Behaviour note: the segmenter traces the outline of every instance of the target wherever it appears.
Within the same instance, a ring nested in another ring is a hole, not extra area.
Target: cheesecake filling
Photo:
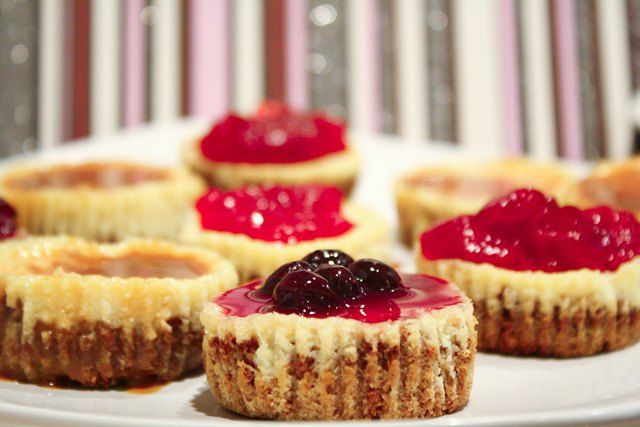
[[[149,182],[160,181],[168,178],[169,172],[165,169],[122,163],[85,163],[76,165],[60,165],[40,170],[36,170],[19,176],[11,177],[7,183],[8,187],[17,190],[62,189],[69,189],[79,187],[86,187],[98,189],[112,189],[127,186],[131,186]]]
[[[488,263],[501,268],[518,271],[563,272],[584,269],[603,271],[614,271],[640,253],[640,224],[631,213],[604,207],[582,210],[569,206],[560,207],[553,198],[531,189],[522,189],[513,192],[488,204],[477,215],[465,215],[443,223],[423,233],[420,240],[422,255],[429,260],[457,259],[477,263]]]
[[[203,138],[200,145],[203,156],[208,160],[218,162],[260,164],[284,164],[302,162],[345,150],[346,146],[344,138],[345,126],[333,121],[322,114],[313,112],[297,112],[277,103],[266,103],[253,117],[246,117],[230,114],[214,126],[208,135]]]
[[[254,186],[228,192],[213,189],[202,197],[196,204],[196,209],[200,215],[201,225],[203,229],[245,235],[254,239],[289,244],[323,238],[339,236],[350,230],[354,226],[341,214],[342,194],[338,188],[317,186],[280,187],[262,187]]]
[[[194,279],[206,274],[207,270],[206,266],[195,260],[157,254],[130,254],[119,256],[88,256],[71,253],[58,253],[54,256],[34,259],[24,265],[24,273],[43,275],[50,275],[57,272],[72,273],[83,275],[94,275],[112,278],[135,278],[150,279],[154,278],[163,279],[167,278],[174,279]]]

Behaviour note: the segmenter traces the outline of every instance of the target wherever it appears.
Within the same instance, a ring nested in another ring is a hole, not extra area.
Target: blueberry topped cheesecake
[[[427,275],[398,273],[392,267],[373,259],[355,260],[339,250],[317,250],[298,260],[282,265],[264,280],[257,280],[223,294],[207,304],[201,316],[205,331],[203,346],[206,373],[212,392],[226,408],[249,417],[294,420],[318,420],[432,417],[454,412],[467,404],[471,387],[476,344],[475,323],[471,301],[451,283]]]

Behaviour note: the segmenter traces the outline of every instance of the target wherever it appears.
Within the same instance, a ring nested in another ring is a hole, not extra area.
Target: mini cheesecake
[[[534,190],[518,190],[489,204],[475,215],[462,216],[439,225],[422,234],[417,254],[417,270],[453,281],[473,300],[479,325],[478,344],[480,350],[511,354],[563,357],[585,356],[620,349],[640,340],[640,260],[636,255],[640,253],[640,224],[632,214],[604,207],[582,210],[570,206],[560,207],[555,200]]]
[[[181,235],[181,241],[215,250],[231,260],[238,270],[241,280],[265,277],[281,264],[298,259],[313,250],[325,247],[337,248],[362,257],[386,258],[390,237],[390,229],[385,220],[367,208],[342,202],[342,193],[338,188],[317,186],[274,187],[268,186],[252,186],[232,191],[211,190],[196,203],[195,209],[188,217]]]
[[[70,237],[33,238],[9,239],[0,244],[0,348],[0,375],[18,380],[40,384],[69,382],[87,387],[134,386],[173,380],[188,372],[201,368],[201,326],[199,315],[204,303],[213,297],[237,285],[238,277],[232,265],[215,253],[159,241],[135,240],[117,244],[100,244]]]
[[[204,189],[204,183],[198,178],[185,171],[125,162],[96,162],[75,164],[18,167],[0,178],[0,195],[16,208],[19,225],[32,234],[67,234],[100,241],[118,241],[130,237],[175,238],[187,209]]]
[[[523,160],[512,159],[486,163],[465,163],[461,162],[445,165],[426,167],[409,173],[398,179],[395,185],[396,202],[398,213],[401,239],[408,246],[413,246],[422,231],[440,222],[462,215],[475,213],[491,200],[520,187],[530,187],[539,189],[546,193],[555,194],[572,182],[570,176],[557,166],[530,162]]]
[[[184,162],[194,171],[206,179],[211,186],[223,189],[233,189],[250,185],[290,185],[319,184],[339,187],[346,195],[350,194],[355,184],[361,161],[355,149],[345,144],[345,125],[333,121],[319,113],[293,111],[282,105],[273,102],[265,104],[253,117],[242,117],[232,114],[215,124],[207,135],[185,145]]]
[[[640,180],[640,156],[621,162],[609,162],[598,165],[588,177],[568,188],[563,197],[564,202],[584,208],[600,206],[609,206],[616,209],[630,211],[640,218],[640,187],[634,184]]]
[[[424,275],[399,274],[386,264],[370,259],[354,261],[344,253],[332,250],[320,250],[308,255],[302,260],[283,265],[263,282],[259,280],[225,293],[206,305],[201,317],[205,330],[203,343],[206,374],[213,394],[226,408],[249,417],[288,420],[338,420],[435,417],[458,410],[466,405],[471,390],[476,344],[475,321],[471,302],[453,285],[442,280]]]

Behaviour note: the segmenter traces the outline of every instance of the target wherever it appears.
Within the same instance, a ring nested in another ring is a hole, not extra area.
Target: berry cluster
[[[429,259],[461,259],[478,263],[490,263],[496,266],[513,270],[530,271],[560,272],[585,268],[603,271],[614,271],[622,264],[640,253],[640,224],[630,212],[612,210],[605,206],[582,210],[571,206],[560,206],[553,198],[531,189],[519,189],[490,203],[475,215],[462,216],[441,224],[423,234],[421,238],[422,252]]]
[[[258,292],[264,296],[272,296],[276,311],[306,315],[329,315],[337,313],[364,297],[373,295],[388,296],[404,289],[401,278],[393,268],[383,262],[371,259],[362,259],[355,261],[348,255],[338,250],[317,250],[307,255],[301,260],[284,264],[268,277]]]

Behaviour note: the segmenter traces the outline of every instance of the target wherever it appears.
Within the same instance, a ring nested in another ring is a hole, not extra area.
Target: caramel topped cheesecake
[[[359,156],[353,147],[348,146],[345,140],[345,126],[320,113],[294,111],[281,104],[270,102],[264,104],[254,116],[246,117],[230,114],[215,125],[207,135],[186,145],[184,155],[185,162],[193,170],[205,178],[212,186],[224,189],[233,189],[250,185],[290,185],[319,184],[339,187],[345,194],[349,194],[354,186],[361,161]]]
[[[564,202],[584,208],[600,206],[609,206],[616,209],[629,211],[640,217],[640,189],[635,184],[640,178],[640,158],[636,157],[619,163],[613,162],[603,163],[597,166],[588,177],[578,182],[567,190],[564,195]]]
[[[418,271],[454,281],[473,300],[479,324],[479,349],[514,354],[530,354],[561,357],[584,356],[622,348],[640,340],[640,248],[640,224],[631,213],[604,207],[582,210],[570,206],[560,207],[554,199],[534,190],[525,189],[513,192],[490,203],[475,215],[462,216],[441,224],[422,234],[417,255]]]
[[[385,220],[370,210],[350,203],[343,203],[341,191],[336,187],[306,186],[285,187],[277,186],[251,186],[231,191],[212,189],[197,202],[184,227],[181,236],[183,242],[207,247],[223,254],[234,263],[242,280],[265,277],[281,264],[298,259],[314,249],[325,247],[334,247],[361,256],[386,257],[391,232]]]
[[[213,393],[227,409],[250,417],[292,420],[332,420],[433,417],[456,411],[467,404],[472,383],[476,338],[472,304],[455,286],[442,280],[424,275],[400,274],[384,263],[370,259],[355,260],[342,252],[334,250],[318,250],[299,260],[281,266],[265,280],[255,281],[219,296],[206,306],[201,317],[205,330],[203,347],[206,374]]]
[[[0,178],[0,194],[13,205],[18,213],[19,225],[34,234],[69,234],[102,241],[115,241],[134,236],[145,237],[174,238],[188,207],[204,189],[204,184],[197,178],[184,171],[124,162],[95,162],[89,163],[43,166],[29,166],[16,168]]]
[[[203,304],[214,296],[237,285],[237,275],[232,265],[215,253],[159,241],[135,240],[117,244],[99,244],[75,238],[61,237],[57,238],[30,238],[6,241],[0,245],[0,333],[0,374],[26,382],[45,383],[69,380],[88,387],[106,387],[118,384],[135,385],[172,380],[201,366],[200,352],[201,328],[199,316]]]
[[[460,162],[446,165],[426,167],[406,174],[397,181],[395,186],[396,200],[400,224],[400,235],[405,245],[412,246],[420,233],[439,222],[461,215],[475,213],[491,200],[512,190],[523,187],[533,187],[550,194],[555,194],[572,182],[568,174],[556,166],[513,159],[486,163],[468,163]]]

